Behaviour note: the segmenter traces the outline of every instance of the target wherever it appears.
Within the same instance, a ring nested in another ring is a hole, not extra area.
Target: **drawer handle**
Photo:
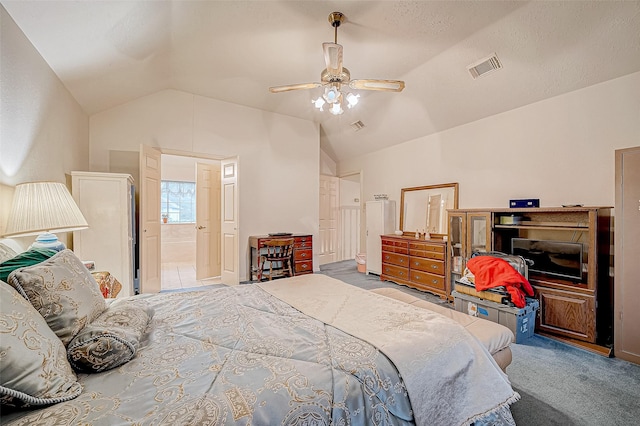
[[[402,259],[399,259],[399,262],[402,263],[404,262],[404,259],[400,258]]]
[[[415,275],[415,279],[418,280],[422,278],[418,275]]]
[[[307,269],[308,267],[308,265],[306,264],[304,264],[302,265],[301,266],[302,269]]]
[[[434,269],[438,269],[438,266],[436,265],[431,265],[431,268]]]
[[[433,278],[432,283],[437,285],[438,283],[438,281],[434,279]]]
[[[303,253],[299,256],[301,257],[305,257],[308,255],[305,253]]]
[[[416,261],[415,263],[414,261],[414,266],[420,266],[420,263]]]
[[[385,255],[385,260],[389,260],[391,258],[387,255]]]

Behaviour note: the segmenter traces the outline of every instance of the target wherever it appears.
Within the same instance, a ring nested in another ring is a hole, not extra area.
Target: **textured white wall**
[[[401,188],[442,183],[460,182],[459,204],[461,208],[507,208],[509,198],[539,198],[542,206],[557,206],[576,203],[593,206],[614,206],[614,153],[616,149],[640,145],[640,73],[635,73],[448,130],[338,164],[338,172],[362,169],[364,201],[373,200],[373,194],[386,193],[399,204]]]
[[[72,170],[88,170],[88,117],[12,19],[0,4],[0,184],[4,184],[0,193],[0,204],[4,206],[0,211],[0,235],[5,225],[13,192],[12,187],[19,183],[44,180],[66,183],[68,175]],[[71,248],[71,233],[59,233],[58,237]],[[33,236],[15,239],[26,249],[33,240]]]
[[[65,175],[74,170],[88,170],[88,117],[1,5],[0,6],[0,141],[0,183],[12,186],[21,182],[49,180],[65,183]]]
[[[91,116],[90,121],[90,167],[92,171],[109,171],[109,151],[138,151],[140,143],[166,150],[173,150],[189,153],[199,153],[219,157],[239,156],[240,281],[247,278],[248,236],[282,231],[313,234],[317,239],[319,207],[319,133],[317,124],[303,120],[228,103],[175,90],[165,90]],[[314,254],[314,266],[318,268],[317,254]]]

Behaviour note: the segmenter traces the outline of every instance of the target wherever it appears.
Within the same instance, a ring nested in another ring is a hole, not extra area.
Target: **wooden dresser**
[[[293,261],[293,275],[299,275],[313,273],[313,254],[312,235],[306,234],[295,234],[287,236],[273,236],[265,235],[249,237],[250,255],[250,280],[254,281],[263,279],[261,271],[263,267],[259,254],[267,242],[274,239],[285,238],[294,238]]]
[[[408,236],[382,235],[382,269],[381,280],[387,280],[406,285],[424,291],[428,291],[446,299],[451,291],[447,288],[446,271],[446,242],[439,240],[421,240]]]
[[[313,273],[313,258],[312,235],[294,235],[294,249],[293,253],[294,261],[294,275]]]

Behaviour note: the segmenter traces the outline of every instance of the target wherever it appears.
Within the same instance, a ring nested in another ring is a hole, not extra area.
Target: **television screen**
[[[521,256],[532,261],[533,265],[528,268],[530,272],[536,272],[576,280],[582,280],[582,269],[583,247],[582,243],[540,240],[536,240],[521,238],[512,238],[512,254]]]

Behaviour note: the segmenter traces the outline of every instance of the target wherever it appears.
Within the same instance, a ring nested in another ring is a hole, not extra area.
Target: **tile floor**
[[[220,277],[201,280],[196,280],[196,274],[195,265],[188,263],[163,263],[161,266],[161,287],[162,291],[171,290],[177,290],[198,287],[215,284],[220,284],[221,282]]]

